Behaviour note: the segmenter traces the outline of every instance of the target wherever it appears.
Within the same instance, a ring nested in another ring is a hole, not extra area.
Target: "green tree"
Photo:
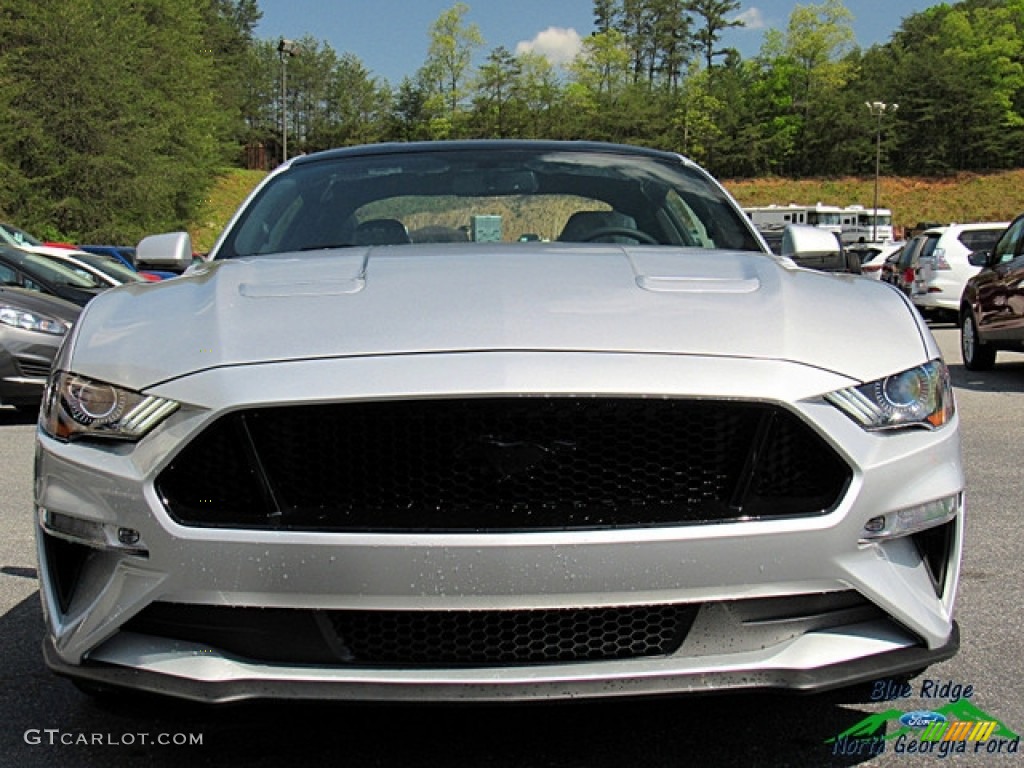
[[[424,140],[430,138],[429,126],[432,116],[429,106],[429,87],[420,79],[406,77],[401,81],[395,94],[391,109],[388,137],[398,141],[407,141]]]
[[[338,56],[330,49],[330,56],[324,56],[314,81],[318,89],[305,96],[304,102],[308,111],[308,131],[303,147],[304,151],[311,152],[333,147],[370,143],[380,140],[385,134],[391,97],[390,90],[377,79],[372,77],[359,58],[349,52]]]
[[[8,0],[0,19],[0,158],[11,179],[1,191],[0,209],[30,230],[74,239],[132,241],[145,233],[185,225],[196,211],[215,170],[225,160],[230,123],[217,96],[218,68],[206,37],[206,0],[89,0],[55,5],[28,0]],[[118,41],[117,51],[110,50],[110,40]]]
[[[815,97],[824,91],[843,87],[849,77],[849,68],[845,60],[846,55],[852,51],[855,45],[855,38],[852,27],[853,16],[840,0],[825,0],[822,4],[797,5],[792,12],[787,27],[785,43],[785,54],[797,67],[796,96],[806,111],[813,107]]]
[[[475,50],[483,45],[483,39],[476,24],[465,22],[470,9],[465,3],[460,2],[443,12],[431,26],[427,60],[422,69],[424,79],[433,83],[435,88],[434,95],[438,99],[443,110],[443,117],[454,129],[460,105],[467,94],[467,85],[472,69],[472,57]]]
[[[822,4],[797,5],[792,12],[785,31],[769,30],[759,56],[764,66],[761,96],[767,96],[770,105],[764,117],[766,133],[776,148],[774,166],[777,172],[797,176],[822,172],[823,157],[842,144],[834,129],[837,116],[836,94],[842,92],[855,74],[857,58],[852,27],[852,16],[840,0],[826,0]]]
[[[521,135],[520,117],[522,113],[522,63],[503,46],[493,50],[479,70],[474,112],[476,117],[478,135],[489,137],[504,138]]]
[[[619,27],[619,17],[621,13],[621,8],[619,4],[619,0],[594,0],[594,21],[596,31],[600,33],[608,33],[611,29]]]
[[[595,33],[584,41],[582,51],[569,67],[573,81],[587,91],[595,102],[601,102],[605,105],[613,104],[625,89],[631,78],[631,54],[624,35],[615,29],[605,33]]]
[[[652,88],[657,82],[665,82],[670,89],[676,87],[692,46],[692,41],[689,26],[691,21],[684,0],[622,0],[617,8],[610,3],[595,3],[595,16],[598,20],[599,35],[614,30],[620,33],[631,60],[632,82],[636,84],[645,83]]]
[[[897,117],[900,133],[899,146],[896,156],[901,166],[915,164],[926,173],[1018,167],[1024,162],[1024,53],[1024,0],[1007,0],[998,3],[974,0],[950,6],[940,5],[906,18],[886,49],[900,92],[890,97],[901,104]]]
[[[525,127],[524,136],[538,138],[557,138],[562,136],[561,130],[565,123],[564,111],[565,102],[563,85],[555,72],[553,65],[545,56],[535,53],[522,53],[517,56],[520,67],[520,91],[523,101]]]
[[[248,82],[249,57],[255,42],[254,31],[262,15],[255,0],[208,0],[200,5],[203,24],[203,36],[205,43],[202,53],[211,56],[218,75],[215,97],[227,121],[228,139],[238,144],[246,144],[249,138],[247,115],[256,108],[251,100],[252,94]]]
[[[651,37],[652,59],[649,70],[649,80],[652,84],[659,80],[669,92],[678,88],[682,73],[694,49],[694,40],[691,29],[692,21],[687,3],[682,0],[657,0],[652,7],[652,16]]]
[[[706,69],[710,71],[713,65],[714,57],[723,55],[726,51],[716,49],[722,33],[728,29],[743,26],[743,21],[734,19],[730,20],[727,16],[739,9],[741,4],[739,0],[689,0],[686,5],[687,9],[696,14],[699,20],[694,35],[698,46],[702,52]]]

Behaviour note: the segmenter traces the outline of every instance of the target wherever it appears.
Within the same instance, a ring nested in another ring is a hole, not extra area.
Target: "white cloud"
[[[554,66],[561,66],[567,64],[577,56],[582,48],[582,42],[580,36],[575,29],[569,28],[550,27],[538,33],[532,40],[518,42],[516,46],[516,54],[530,52],[544,55]]]
[[[757,30],[766,28],[768,25],[760,9],[755,7],[747,10],[735,17],[735,20],[742,21],[744,25],[741,29],[748,30]]]

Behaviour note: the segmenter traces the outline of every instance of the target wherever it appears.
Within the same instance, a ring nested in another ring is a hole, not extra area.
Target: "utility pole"
[[[877,242],[877,227],[879,200],[881,126],[882,116],[888,112],[895,112],[900,105],[894,103],[890,104],[880,101],[864,102],[869,111],[876,117],[876,151],[874,185],[874,199],[872,215],[872,242]]]
[[[282,147],[283,161],[287,161],[288,157],[287,122],[287,63],[288,59],[297,55],[299,49],[296,42],[285,38],[280,38],[277,49],[281,62],[281,101]]]

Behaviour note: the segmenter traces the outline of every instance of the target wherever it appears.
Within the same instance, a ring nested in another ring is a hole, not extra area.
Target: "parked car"
[[[858,256],[861,262],[861,274],[881,281],[883,268],[890,256],[900,250],[905,245],[903,241],[878,244],[863,244],[849,247],[850,251]]]
[[[136,248],[132,246],[104,245],[81,245],[79,249],[88,252],[108,256],[116,259],[126,266],[137,271],[145,280],[154,281],[177,276],[177,273],[148,269],[144,268],[140,269],[136,262]]]
[[[917,263],[929,240],[923,235],[917,235],[906,242],[903,247],[889,256],[883,264],[881,280],[897,287],[900,291],[909,296],[913,282]]]
[[[22,410],[38,410],[46,382],[59,346],[67,332],[80,313],[80,307],[64,300],[35,291],[4,286],[0,288],[0,405],[12,405]]]
[[[788,258],[839,251],[835,235],[812,227],[787,229],[782,257],[772,254],[732,198],[703,169],[674,153],[585,142],[479,141],[374,145],[305,155],[276,168],[243,205],[208,260],[176,279],[108,291],[94,300],[63,347],[39,418],[34,484],[47,664],[88,689],[127,687],[209,701],[273,697],[454,701],[545,699],[755,689],[819,690],[903,674],[953,656],[959,643],[953,612],[962,545],[964,484],[958,422],[946,366],[924,321],[905,297],[871,280],[804,269]],[[185,232],[140,241],[139,258],[190,266],[193,248]],[[886,327],[886,345],[863,330]]]
[[[782,254],[782,245],[784,229],[780,228],[758,230],[762,237],[772,252],[778,255]]]
[[[136,280],[117,270],[108,268],[108,262],[95,260],[90,257],[89,253],[100,253],[119,262],[132,271],[139,274],[131,260],[124,258],[124,253],[134,251],[134,249],[117,250],[112,248],[91,246],[79,247],[69,243],[41,241],[24,230],[6,223],[0,223],[0,244],[6,244],[33,253],[65,259],[69,256],[85,261],[88,266],[75,265],[79,271],[98,279],[98,282],[106,286],[111,284],[104,275],[97,275],[94,268],[98,268],[102,272],[117,279],[116,284]],[[158,276],[141,275],[143,279],[159,279]]]
[[[912,302],[927,316],[954,321],[958,319],[962,295],[968,279],[979,272],[979,267],[972,265],[968,258],[973,251],[990,251],[997,239],[1006,229],[1010,222],[954,224],[927,230],[923,235],[927,240],[915,270],[911,293]]]
[[[111,288],[125,283],[140,282],[146,280],[135,269],[124,265],[121,261],[110,256],[82,251],[69,250],[63,253],[55,253],[45,254],[46,257],[70,269],[84,278],[95,283],[98,288]]]
[[[974,252],[970,261],[982,271],[967,281],[960,306],[961,348],[964,365],[970,370],[986,370],[994,367],[998,350],[1024,351],[1024,213],[1008,226],[990,250]]]
[[[880,281],[892,285],[896,285],[897,277],[899,270],[899,263],[904,253],[909,245],[909,240],[892,252],[887,256],[882,265],[880,272]]]
[[[15,226],[8,223],[0,223],[0,244],[5,244],[22,249],[43,246],[44,243],[27,232]]]
[[[87,278],[41,254],[32,253],[10,246],[0,245],[0,285],[17,286],[50,294],[82,306],[86,304],[105,288],[98,285],[97,280]]]
[[[42,241],[24,230],[7,223],[0,223],[0,244],[4,244],[30,252],[48,255],[64,253],[76,250],[75,246],[69,243],[50,241]]]

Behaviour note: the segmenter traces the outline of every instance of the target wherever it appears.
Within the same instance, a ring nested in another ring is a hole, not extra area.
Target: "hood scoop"
[[[727,278],[723,279],[711,278],[656,276],[640,275],[636,281],[638,286],[645,290],[658,293],[714,294],[747,294],[756,292],[761,286],[760,280],[756,277],[744,278]]]
[[[251,265],[240,277],[237,284],[237,290],[240,296],[253,299],[273,299],[329,297],[356,294],[365,288],[369,249],[346,249],[345,251],[325,250],[315,254],[285,254],[271,259],[266,257],[254,259]]]
[[[652,293],[702,295],[732,295],[736,296],[754,294],[763,288],[763,275],[767,261],[739,258],[734,254],[693,249],[682,254],[678,251],[636,249],[628,252],[636,284],[641,289]]]
[[[354,294],[360,292],[365,286],[365,279],[360,277],[336,280],[259,283],[241,283],[238,290],[240,295],[247,298],[255,298],[320,297]]]

